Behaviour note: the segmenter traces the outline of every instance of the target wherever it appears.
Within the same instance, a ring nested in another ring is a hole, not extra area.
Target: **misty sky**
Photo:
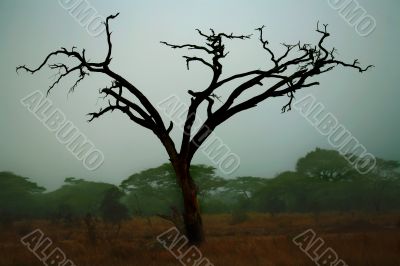
[[[273,48],[282,53],[279,43],[316,42],[319,36],[315,31],[317,20],[328,24],[332,35],[327,43],[328,47],[335,46],[339,51],[338,58],[351,63],[357,57],[363,65],[373,64],[377,67],[363,74],[351,69],[339,68],[318,78],[321,86],[303,89],[295,97],[302,97],[311,93],[375,156],[391,159],[400,160],[399,134],[400,92],[398,87],[399,69],[399,31],[400,19],[398,15],[400,4],[399,0],[357,0],[377,22],[377,29],[367,37],[361,37],[325,0],[258,0],[254,1],[236,0],[210,0],[194,1],[172,0],[121,1],[91,0],[91,4],[103,16],[120,12],[120,16],[112,22],[113,60],[111,67],[137,86],[155,104],[174,94],[188,103],[189,97],[185,91],[203,89],[210,80],[210,71],[195,63],[188,72],[182,56],[188,52],[172,50],[160,44],[161,40],[177,43],[201,43],[202,39],[195,32],[196,27],[205,31],[212,27],[217,31],[234,32],[240,34],[255,34],[251,40],[226,42],[230,55],[225,61],[224,76],[255,69],[271,66],[257,39],[255,28],[266,24],[266,34]],[[121,113],[115,112],[88,124],[86,114],[95,111],[106,104],[98,99],[98,89],[109,85],[110,81],[103,76],[92,75],[71,94],[66,93],[73,80],[65,79],[48,98],[106,155],[103,165],[95,171],[89,171],[25,108],[19,100],[35,90],[46,91],[51,82],[52,70],[45,69],[33,76],[23,72],[16,74],[15,67],[22,64],[38,66],[49,52],[60,47],[86,49],[88,58],[101,61],[106,55],[105,35],[93,37],[55,0],[34,1],[2,0],[0,4],[0,72],[2,84],[0,100],[0,171],[10,171],[33,178],[38,183],[52,189],[60,185],[65,177],[72,176],[91,180],[118,183],[135,172],[160,165],[168,160],[166,153],[153,133],[134,124]],[[293,169],[298,158],[316,147],[330,148],[326,138],[320,134],[296,110],[282,115],[280,109],[287,102],[287,98],[268,100],[254,109],[241,113],[217,129],[216,133],[241,160],[240,168],[230,176],[249,175],[271,177],[284,170]],[[198,153],[193,163],[213,164],[204,155]],[[227,93],[221,92],[222,100]],[[180,136],[175,129],[174,137]],[[51,61],[57,63],[65,59]]]

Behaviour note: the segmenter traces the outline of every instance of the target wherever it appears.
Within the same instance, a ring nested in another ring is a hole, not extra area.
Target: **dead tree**
[[[278,56],[271,48],[268,41],[264,36],[264,26],[256,29],[263,49],[270,56],[271,67],[265,70],[257,69],[222,78],[223,69],[222,60],[227,57],[228,53],[225,48],[225,41],[250,39],[250,35],[238,35],[222,33],[216,33],[212,28],[208,34],[198,29],[197,32],[206,40],[204,45],[188,44],[179,45],[162,42],[166,46],[176,49],[186,48],[201,53],[209,57],[185,56],[187,67],[192,63],[196,62],[203,65],[211,71],[211,80],[207,88],[196,92],[188,91],[190,102],[182,136],[180,150],[177,149],[170,135],[174,125],[172,121],[165,124],[155,107],[139,88],[110,68],[112,57],[112,44],[109,23],[119,15],[108,16],[105,22],[108,50],[103,62],[93,62],[87,59],[84,48],[80,53],[74,46],[70,50],[63,48],[50,53],[37,68],[30,68],[24,65],[16,68],[33,74],[45,67],[54,56],[65,56],[76,60],[77,64],[71,67],[63,63],[48,64],[49,68],[57,71],[58,76],[48,89],[48,94],[62,79],[75,73],[79,74],[78,79],[70,89],[71,93],[85,77],[92,73],[97,73],[105,75],[110,78],[111,85],[99,90],[99,94],[110,100],[108,106],[89,114],[89,122],[105,114],[116,110],[125,114],[135,123],[153,132],[165,148],[176,173],[178,183],[182,191],[184,202],[184,220],[186,233],[191,243],[200,244],[204,239],[203,226],[198,204],[196,186],[190,174],[189,169],[194,155],[216,127],[238,113],[255,107],[266,99],[278,97],[288,97],[288,103],[282,107],[282,113],[290,110],[296,91],[320,84],[312,79],[317,76],[332,70],[337,66],[348,67],[364,72],[373,66],[362,68],[357,60],[351,63],[346,63],[336,59],[334,49],[328,50],[323,43],[330,35],[327,31],[327,24],[321,28],[317,23],[316,31],[321,37],[317,45],[303,44],[283,44],[283,54]],[[235,87],[225,101],[216,108],[215,101],[217,90],[240,81],[240,85]],[[207,118],[197,132],[191,132],[200,105],[207,109]],[[238,98],[254,86],[262,86],[262,92],[246,100],[239,101]],[[263,82],[268,81],[269,86],[264,86]],[[129,100],[133,98],[137,101]]]

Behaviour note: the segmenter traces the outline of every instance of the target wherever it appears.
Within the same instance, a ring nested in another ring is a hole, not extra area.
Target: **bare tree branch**
[[[216,85],[222,73],[222,65],[220,61],[228,55],[228,52],[225,52],[225,46],[223,43],[223,39],[230,39],[228,40],[238,39],[242,40],[249,39],[252,35],[238,35],[222,33],[217,33],[212,29],[210,29],[210,34],[206,34],[197,28],[196,30],[199,34],[206,39],[205,46],[190,44],[177,45],[168,43],[163,41],[161,43],[174,49],[179,49],[186,48],[190,50],[194,50],[205,51],[207,54],[212,55],[212,63],[207,62],[204,58],[200,58],[195,56],[183,56],[186,60],[188,70],[190,61],[197,61],[202,63],[211,69],[213,72],[212,80],[208,88],[202,91],[194,93],[191,91],[190,95],[193,97],[188,112],[184,127],[185,131],[182,137],[181,154],[188,154],[188,150],[190,138],[190,134],[194,121],[195,121],[198,108],[203,102],[208,102],[207,109],[207,114],[211,116],[214,102],[211,97],[211,95],[216,88],[223,84]]]
[[[205,39],[204,44],[173,44],[163,41],[161,43],[173,49],[186,49],[197,52],[204,52],[208,58],[204,58],[197,55],[184,55],[188,70],[191,62],[199,62],[213,71],[210,83],[205,89],[196,92],[188,90],[191,99],[184,127],[180,152],[176,152],[175,145],[169,135],[174,125],[171,120],[167,129],[160,115],[156,109],[143,93],[134,85],[110,69],[110,63],[112,59],[112,44],[109,23],[120,14],[108,16],[104,24],[106,28],[108,50],[103,62],[91,62],[85,58],[85,49],[80,53],[74,47],[70,50],[63,48],[50,53],[38,67],[30,68],[24,65],[17,67],[17,71],[24,70],[32,74],[40,70],[47,64],[51,70],[56,70],[55,80],[49,88],[48,93],[66,77],[73,73],[78,73],[78,78],[69,91],[73,92],[82,80],[91,73],[97,73],[104,74],[112,80],[112,86],[98,90],[103,99],[109,98],[116,102],[112,105],[110,100],[108,106],[100,111],[89,114],[91,121],[107,113],[116,110],[123,112],[134,122],[153,131],[165,146],[171,158],[190,162],[198,147],[203,143],[216,127],[231,117],[238,113],[256,106],[266,99],[276,97],[288,97],[288,102],[281,108],[282,112],[290,111],[297,91],[309,87],[319,85],[319,82],[311,79],[328,72],[339,66],[357,69],[361,74],[374,66],[362,67],[356,58],[351,64],[336,59],[337,51],[334,47],[329,49],[325,46],[325,40],[330,36],[325,23],[322,28],[317,22],[316,32],[322,36],[315,45],[304,43],[291,44],[281,43],[286,50],[279,56],[272,49],[269,42],[264,33],[265,25],[256,29],[259,35],[259,40],[274,64],[270,69],[258,69],[232,75],[222,79],[223,66],[222,61],[230,53],[226,51],[225,40],[248,40],[252,35],[239,35],[223,33],[218,33],[211,28],[209,34],[197,29],[198,34]],[[191,132],[199,109],[203,104],[208,117],[197,132]],[[224,101],[216,94],[217,89],[227,86],[240,80],[240,84],[235,86]],[[71,67],[63,63],[49,64],[50,60],[61,55],[78,61],[75,65]],[[263,86],[262,92],[254,91],[253,96],[245,100],[239,101],[245,93],[255,86]],[[216,105],[215,98],[221,103],[217,109],[213,110]],[[135,101],[129,100],[127,95],[135,97]]]
[[[119,14],[108,16],[105,22],[108,49],[104,61],[93,63],[86,59],[85,50],[80,53],[74,47],[70,50],[63,48],[50,53],[38,67],[30,68],[24,65],[17,67],[16,71],[24,70],[32,74],[40,70],[47,64],[51,70],[56,70],[55,80],[49,88],[48,93],[66,77],[74,73],[79,73],[78,78],[68,92],[73,92],[83,79],[91,73],[100,73],[111,79],[113,85],[99,90],[101,97],[108,100],[108,106],[99,110],[88,114],[90,121],[117,110],[125,114],[135,123],[152,131],[162,143],[168,153],[184,198],[184,213],[183,218],[188,236],[192,244],[200,243],[204,239],[200,212],[197,200],[197,188],[193,179],[190,174],[190,167],[192,159],[197,150],[219,125],[238,113],[255,107],[262,102],[270,98],[279,97],[288,97],[288,101],[281,109],[282,113],[290,111],[297,91],[306,88],[319,85],[315,78],[334,69],[338,66],[355,69],[362,73],[374,66],[361,67],[357,59],[350,64],[334,58],[337,53],[336,48],[328,49],[325,45],[325,41],[330,35],[325,24],[321,29],[318,21],[316,31],[321,37],[316,45],[298,43],[294,45],[282,43],[286,49],[280,57],[273,51],[264,35],[264,26],[256,29],[259,34],[259,40],[273,63],[272,67],[263,70],[259,69],[234,74],[221,80],[223,68],[222,60],[230,53],[226,51],[225,40],[248,40],[252,35],[238,35],[222,33],[216,33],[212,28],[208,34],[197,29],[198,34],[205,39],[204,45],[188,44],[177,45],[164,42],[160,43],[174,49],[187,49],[192,51],[205,53],[208,58],[191,55],[184,56],[188,70],[191,62],[199,62],[212,70],[212,75],[210,83],[204,90],[196,91],[188,90],[190,97],[190,103],[184,127],[180,151],[178,152],[170,135],[174,125],[171,120],[167,129],[157,110],[143,93],[133,84],[109,68],[112,58],[112,44],[109,23]],[[199,109],[203,105],[206,110],[207,118],[196,132],[191,132]],[[63,63],[49,64],[50,60],[61,55],[72,59],[77,62],[72,66]],[[224,101],[217,94],[217,90],[225,86],[231,89]],[[254,86],[262,86],[261,90],[250,91]],[[221,102],[216,110],[212,110],[216,105],[215,99]]]
[[[295,96],[295,92],[303,88],[319,85],[317,81],[305,82],[311,78],[330,71],[339,65],[355,69],[362,73],[374,66],[371,65],[364,68],[360,66],[357,59],[351,64],[335,59],[335,53],[337,52],[335,48],[329,50],[324,46],[324,42],[330,35],[327,30],[327,25],[323,25],[322,30],[317,22],[317,28],[316,32],[322,35],[317,45],[303,44],[299,42],[295,45],[281,44],[287,49],[282,56],[277,57],[275,52],[269,48],[269,41],[264,38],[263,30],[265,26],[256,29],[259,33],[259,39],[262,44],[263,49],[269,54],[273,63],[273,67],[268,70],[254,70],[234,75],[223,80],[219,80],[213,84],[207,91],[208,95],[212,94],[214,90],[235,80],[247,78],[229,94],[228,98],[219,109],[212,113],[208,111],[208,118],[193,137],[190,142],[189,147],[189,156],[190,160],[199,147],[213,131],[216,127],[234,115],[238,113],[256,106],[263,101],[271,97],[277,97],[286,96],[290,99],[287,104],[283,106],[281,110],[283,113],[291,110],[292,103]],[[276,83],[268,87],[265,91],[254,96],[249,99],[235,105],[235,101],[245,92],[256,85],[263,85],[264,78],[273,81],[273,79],[279,79]],[[288,59],[297,46],[299,53],[292,59]],[[298,69],[294,72],[291,70],[294,66]]]
[[[55,70],[58,72],[55,75],[56,79],[49,87],[47,94],[66,77],[75,72],[79,73],[78,78],[69,90],[69,92],[73,92],[82,80],[91,73],[98,73],[103,74],[110,78],[114,84],[110,87],[99,90],[99,93],[105,96],[102,98],[111,97],[117,102],[113,105],[109,100],[109,105],[98,112],[89,113],[89,122],[107,113],[115,110],[119,110],[127,115],[131,120],[140,125],[153,131],[167,149],[171,157],[177,157],[178,155],[172,140],[169,136],[170,131],[172,130],[171,126],[167,129],[164,124],[160,115],[156,109],[143,93],[131,83],[110,69],[110,65],[112,58],[112,42],[111,37],[112,33],[109,25],[111,20],[115,19],[120,14],[109,15],[104,23],[106,30],[108,50],[104,61],[100,62],[91,62],[86,59],[85,50],[79,53],[74,46],[70,51],[63,47],[53,52],[49,53],[41,64],[35,68],[31,68],[23,65],[16,68],[17,74],[20,70],[24,70],[29,73],[33,74],[43,69],[53,57],[62,56],[76,60],[78,64],[74,66],[70,67],[63,63],[53,64],[48,65],[51,70]],[[128,92],[137,99],[140,105],[128,100],[129,99],[123,96],[123,91]]]

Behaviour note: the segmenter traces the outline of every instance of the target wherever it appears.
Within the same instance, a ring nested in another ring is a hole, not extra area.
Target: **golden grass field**
[[[232,225],[230,215],[204,215],[204,223],[207,240],[200,248],[201,252],[215,265],[277,265],[281,266],[288,265],[298,266],[303,265],[317,265],[292,242],[293,237],[311,227],[325,241],[325,245],[333,248],[337,253],[348,265],[376,266],[400,266],[400,214],[391,214],[329,213],[317,215],[307,214],[284,214],[273,216],[266,214],[250,214],[249,219],[242,223]],[[53,242],[53,247],[60,247],[71,260],[78,266],[111,266],[142,265],[146,266],[157,265],[182,265],[164,247],[157,242],[156,236],[171,227],[170,223],[159,218],[153,217],[149,220],[144,218],[135,218],[124,223],[118,238],[109,240],[103,225],[98,225],[97,230],[99,237],[96,245],[92,245],[88,240],[85,226],[83,222],[72,225],[57,224],[46,221],[31,221],[19,222],[0,230],[0,266],[27,266],[44,265],[20,241],[21,237],[38,228],[42,230]]]

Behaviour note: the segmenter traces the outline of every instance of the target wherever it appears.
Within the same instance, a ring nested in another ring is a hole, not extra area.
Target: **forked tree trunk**
[[[184,203],[184,207],[183,218],[186,232],[185,232],[190,244],[199,245],[204,241],[204,234],[202,220],[198,201],[197,196],[197,189],[195,184],[190,174],[189,170],[190,166],[189,163],[183,162],[176,162],[178,163],[173,163],[174,167],[182,193]]]

